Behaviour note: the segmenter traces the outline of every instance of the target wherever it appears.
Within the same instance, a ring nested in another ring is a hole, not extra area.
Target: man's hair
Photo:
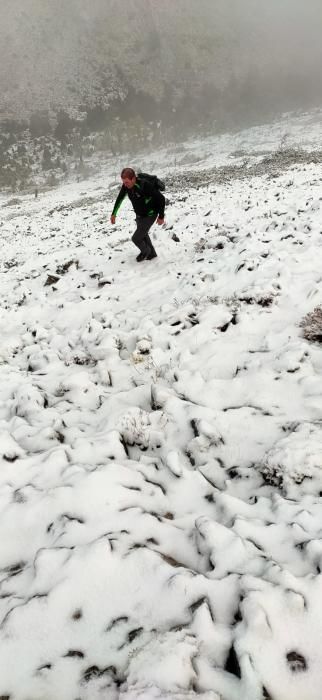
[[[123,169],[121,173],[121,177],[122,179],[126,178],[133,179],[136,177],[135,171],[131,168],[127,167]]]

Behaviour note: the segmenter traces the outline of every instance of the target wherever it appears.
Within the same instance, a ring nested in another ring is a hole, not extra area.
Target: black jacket
[[[133,188],[128,189],[123,184],[117,197],[113,208],[112,215],[116,216],[121,205],[127,194],[132,204],[134,210],[137,216],[147,217],[149,216],[153,217],[157,215],[161,218],[164,219],[165,198],[161,192],[153,187],[147,180],[141,179],[139,175]]]

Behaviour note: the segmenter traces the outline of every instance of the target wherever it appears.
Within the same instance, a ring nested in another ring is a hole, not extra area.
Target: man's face
[[[123,185],[127,188],[130,189],[134,187],[136,180],[135,176],[133,179],[126,177],[124,178],[122,178]]]

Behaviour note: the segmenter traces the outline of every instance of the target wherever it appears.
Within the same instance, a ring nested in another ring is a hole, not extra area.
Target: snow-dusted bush
[[[295,431],[281,439],[268,453],[265,460],[260,466],[259,470],[263,477],[265,483],[271,486],[276,487],[288,498],[295,498],[302,497],[306,494],[313,494],[318,496],[322,489],[322,431],[320,426],[306,423],[298,427]]]
[[[303,335],[308,341],[322,342],[322,306],[317,306],[313,311],[309,313],[304,317],[300,323],[300,326],[303,330]]]

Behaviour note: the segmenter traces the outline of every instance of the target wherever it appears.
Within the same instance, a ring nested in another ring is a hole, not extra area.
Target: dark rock
[[[58,275],[62,275],[66,273],[73,264],[75,264],[77,270],[79,265],[79,264],[78,260],[71,260],[62,264],[57,267],[56,272]]]
[[[219,328],[220,331],[224,333],[225,332],[226,332],[230,324],[230,322],[227,322],[227,323],[220,327]]]
[[[225,670],[240,679],[241,677],[241,672],[239,663],[237,655],[235,650],[234,645],[232,645],[229,651],[225,666]]]
[[[206,598],[204,597],[202,597],[195,602],[190,605],[189,608],[192,614],[202,605],[206,602]]]
[[[143,632],[143,628],[142,627],[131,630],[128,634],[128,640],[130,643],[138,636]]]
[[[101,288],[105,286],[106,285],[110,285],[112,281],[103,279],[98,282],[98,287]]]
[[[194,419],[193,418],[190,422],[190,424],[192,428],[194,435],[194,437],[199,437],[199,431],[197,427],[196,420]]]
[[[54,284],[59,281],[60,278],[54,275],[48,275],[47,279],[44,285],[45,286],[49,286]]]
[[[160,553],[163,560],[171,566],[175,568],[180,567],[184,567],[185,569],[184,565],[172,557],[171,556]]]
[[[74,620],[78,620],[82,618],[83,614],[81,609],[76,609],[72,615],[72,619]]]
[[[82,678],[83,682],[88,682],[94,678],[97,678],[101,676],[101,672],[98,667],[94,665],[94,666],[89,667],[84,673]]]
[[[233,467],[228,470],[228,474],[230,479],[240,479],[241,477],[239,473],[237,468],[235,467]]]
[[[10,463],[11,463],[15,462],[18,458],[18,455],[12,454],[10,455],[4,454],[3,457],[4,460]]]
[[[85,670],[87,671],[83,672],[82,681],[86,683],[90,681],[95,678],[99,678],[105,675],[109,675],[116,676],[116,668],[113,666],[108,667],[104,669],[101,669],[94,665]]]
[[[15,576],[22,572],[26,565],[25,562],[21,561],[22,562],[19,562],[10,566],[6,567],[5,572],[12,576]]]
[[[286,657],[288,665],[293,673],[296,673],[306,671],[308,667],[307,664],[306,659],[302,655],[295,651],[290,651],[292,652],[287,653]]]
[[[86,655],[82,652],[77,650],[69,650],[64,656],[64,658],[84,658],[85,656]]]

